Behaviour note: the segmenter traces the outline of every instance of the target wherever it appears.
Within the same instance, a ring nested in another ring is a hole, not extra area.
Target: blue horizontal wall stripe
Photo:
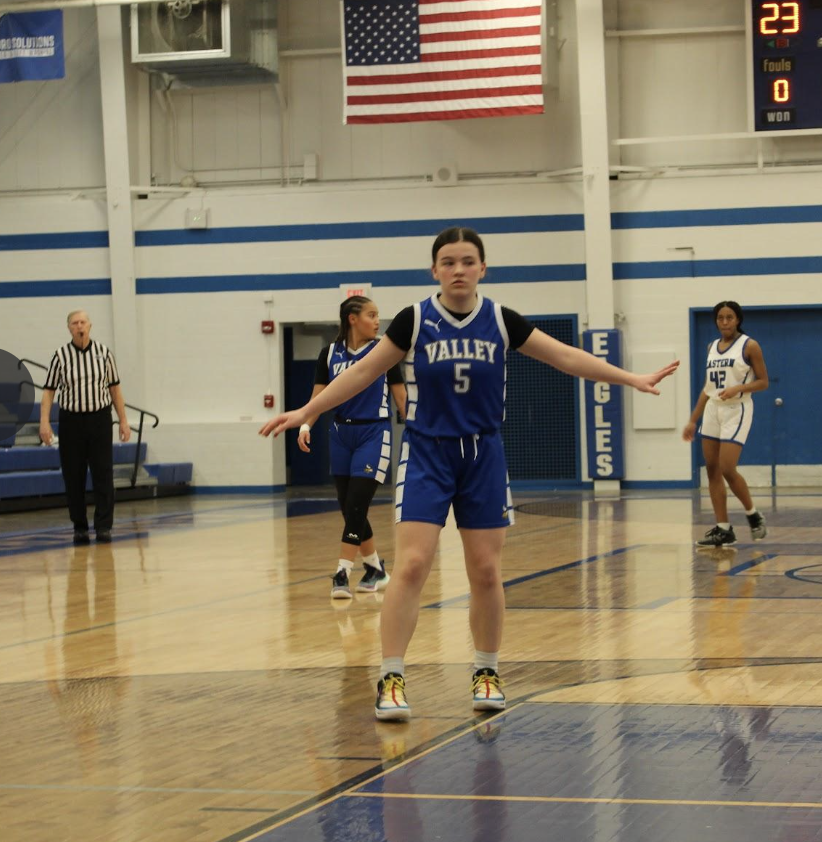
[[[361,272],[342,272],[137,278],[136,294],[204,293],[240,291],[273,291],[295,289],[333,289],[342,284],[369,283],[381,287],[425,286],[433,283],[429,271],[422,269],[406,270],[380,270]],[[773,275],[822,274],[822,256],[783,257],[614,263],[614,280],[682,278],[689,277],[735,277]],[[0,282],[0,298],[12,298],[111,295],[111,279],[72,280]],[[486,283],[583,282],[586,277],[584,263],[497,267],[489,268]]]
[[[26,281],[0,282],[0,298],[26,298],[105,295],[111,295],[111,279],[89,279],[85,280]]]
[[[44,233],[4,235],[0,236],[0,251],[38,250],[77,249],[84,248],[107,248],[109,244],[108,231],[89,231],[85,232]]]
[[[407,270],[387,270],[355,272],[303,273],[260,275],[232,275],[189,277],[138,278],[136,284],[137,294],[201,293],[235,291],[274,291],[294,289],[325,288],[336,288],[343,284],[369,283],[381,287],[422,286],[435,285],[429,271],[420,269]],[[580,281],[585,279],[585,268],[583,264],[556,264],[536,266],[495,267],[487,272],[486,283],[548,282]]]
[[[170,229],[135,232],[135,245],[142,246],[209,244],[429,236],[451,225],[460,224],[475,228],[483,234],[530,233],[584,231],[583,214],[555,214],[506,217],[481,217],[477,218],[408,220],[268,226],[247,226],[204,229]],[[822,221],[822,205],[705,209],[612,213],[611,222],[613,230],[801,223]],[[13,234],[0,236],[0,251],[45,250],[107,248],[109,244],[108,230],[92,231]]]
[[[136,246],[157,246],[348,239],[430,236],[451,225],[460,224],[475,228],[482,234],[531,233],[584,231],[583,214],[557,214],[508,217],[486,217],[455,220],[439,219],[344,223],[325,223],[296,225],[228,227],[207,229],[170,229],[136,232]],[[612,230],[800,223],[805,222],[822,222],[822,205],[802,206],[706,209],[636,212],[616,212],[611,215]]]
[[[718,277],[768,275],[806,274],[822,272],[822,256],[803,256],[801,257],[778,257],[702,260],[658,261],[644,262],[614,263],[614,280],[658,278],[702,277]]]
[[[454,220],[445,219],[407,220],[375,222],[327,223],[269,226],[251,226],[202,229],[172,229],[136,232],[135,242],[138,247],[153,246],[217,244],[235,243],[380,238],[425,236],[432,237],[445,228],[457,224],[474,228],[482,234],[537,233],[567,231],[582,231],[584,226],[582,213],[549,215],[490,217]]]
[[[805,206],[736,208],[634,212],[614,212],[611,217],[612,230],[660,228],[776,224],[786,224],[810,222],[822,222],[822,205]]]

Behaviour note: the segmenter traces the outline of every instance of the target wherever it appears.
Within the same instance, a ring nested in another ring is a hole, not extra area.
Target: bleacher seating
[[[39,421],[40,405],[35,404],[29,420],[13,439],[0,442],[0,510],[36,508],[52,505],[61,505],[65,489],[60,469],[58,445],[44,446],[39,443]],[[189,490],[193,471],[192,463],[145,463],[148,447],[145,441],[140,444],[136,483],[132,485],[137,444],[133,441],[127,443],[113,442],[113,454],[116,497],[133,499],[185,493]],[[59,438],[58,407],[52,406],[51,421],[55,435]],[[91,489],[90,474],[87,480],[87,489]]]

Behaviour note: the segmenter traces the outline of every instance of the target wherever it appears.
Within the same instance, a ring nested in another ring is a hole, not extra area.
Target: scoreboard
[[[748,0],[749,15],[747,25],[749,36],[751,63],[749,89],[751,94],[750,121],[752,129],[757,132],[814,129],[822,128],[822,0],[791,0],[787,2]]]

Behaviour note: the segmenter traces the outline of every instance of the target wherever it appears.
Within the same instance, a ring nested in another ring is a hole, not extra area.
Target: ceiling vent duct
[[[223,85],[272,83],[277,79],[277,52],[276,3],[265,0],[171,0],[167,2],[131,4],[131,31],[132,61],[148,69],[165,73],[172,78],[174,87],[197,87]]]

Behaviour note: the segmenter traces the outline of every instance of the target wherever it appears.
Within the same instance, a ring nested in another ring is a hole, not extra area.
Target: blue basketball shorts
[[[329,430],[331,474],[335,476],[366,477],[383,484],[390,464],[391,450],[391,434],[390,419],[380,422],[357,425],[332,422]]]
[[[406,428],[403,435],[396,490],[396,522],[411,521],[444,525],[452,504],[458,528],[481,529],[501,528],[513,524],[514,514],[501,433],[453,438],[431,438]]]

